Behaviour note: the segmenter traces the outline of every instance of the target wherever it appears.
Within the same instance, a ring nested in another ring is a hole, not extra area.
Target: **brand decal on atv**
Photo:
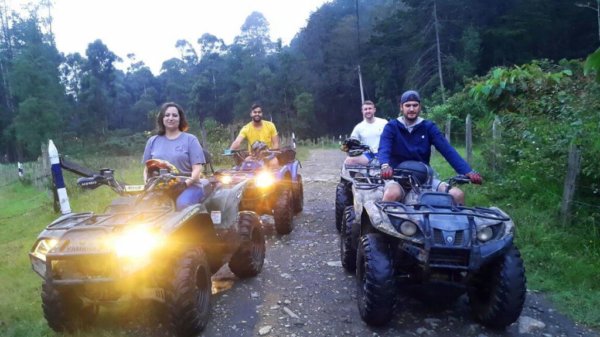
[[[125,191],[128,192],[140,192],[144,190],[144,185],[126,185],[124,188]]]
[[[221,212],[219,211],[211,211],[211,214],[210,214],[213,224],[221,224]]]

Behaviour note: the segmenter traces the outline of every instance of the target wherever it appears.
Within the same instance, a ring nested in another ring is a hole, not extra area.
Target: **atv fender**
[[[369,220],[371,227],[377,230],[382,232],[393,236],[397,236],[397,232],[391,223],[387,215],[382,212],[375,204],[375,201],[368,201],[363,204],[363,210],[360,214],[366,214]],[[364,221],[361,220],[361,235],[365,235],[368,231],[363,224]]]
[[[294,162],[283,165],[277,172],[276,175],[277,180],[282,180],[287,176],[289,176],[292,182],[296,182],[298,179],[298,170],[300,166],[300,165],[299,161],[295,160]]]
[[[495,260],[499,256],[504,255],[513,245],[513,236],[508,236],[498,240],[493,240],[485,244],[473,247],[471,254],[470,263],[469,269],[473,270],[477,270],[488,263]]]
[[[383,186],[371,187],[363,187],[362,184],[360,188],[357,184],[352,184],[352,193],[354,201],[354,206],[356,214],[362,214],[366,203],[370,202],[373,203],[382,200],[383,196]],[[367,212],[370,213],[370,211]]]
[[[244,192],[248,184],[248,180],[243,180],[237,184],[230,187],[216,189],[205,201],[206,210],[211,216],[214,225],[216,229],[226,229],[233,226],[237,232],[237,219],[241,200]]]

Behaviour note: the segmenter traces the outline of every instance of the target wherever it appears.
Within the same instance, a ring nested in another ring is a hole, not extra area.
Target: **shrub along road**
[[[312,150],[308,160],[302,163],[302,174],[304,179],[305,199],[305,210],[295,218],[295,227],[292,233],[281,237],[273,234],[272,218],[262,217],[269,234],[265,264],[261,274],[248,280],[239,280],[224,267],[214,278],[214,297],[212,315],[204,332],[205,336],[371,336],[598,336],[596,332],[576,324],[559,313],[548,304],[540,294],[528,292],[524,310],[520,320],[501,332],[488,329],[473,321],[469,312],[469,307],[465,296],[450,304],[441,305],[438,297],[427,302],[402,294],[399,299],[397,312],[386,327],[372,328],[363,323],[359,315],[356,303],[355,278],[344,271],[340,264],[338,235],[334,223],[334,192],[344,154],[338,150]],[[160,326],[139,328],[146,334],[162,333]]]

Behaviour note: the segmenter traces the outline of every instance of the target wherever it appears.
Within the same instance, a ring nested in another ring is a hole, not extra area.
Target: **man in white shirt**
[[[376,108],[374,103],[368,99],[362,105],[363,121],[356,125],[352,132],[350,137],[357,139],[362,143],[370,147],[372,153],[365,153],[359,156],[354,157],[348,156],[345,160],[344,164],[357,165],[367,165],[375,156],[378,150],[380,136],[387,122],[387,120],[381,118],[375,117]]]

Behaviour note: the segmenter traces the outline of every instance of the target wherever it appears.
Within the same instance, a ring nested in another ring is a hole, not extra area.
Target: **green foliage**
[[[449,98],[446,104],[430,109],[432,117],[441,118],[471,108],[476,111],[475,126],[478,137],[475,143],[481,150],[482,161],[474,165],[482,172],[486,182],[478,191],[510,214],[518,225],[517,242],[524,255],[530,287],[549,292],[558,305],[578,320],[594,325],[600,320],[600,298],[589,294],[598,293],[598,276],[592,272],[600,267],[600,233],[597,229],[600,221],[599,201],[600,197],[600,163],[597,159],[600,155],[600,143],[597,134],[600,124],[600,84],[583,74],[583,63],[578,61],[562,61],[558,63],[547,61],[535,61],[528,64],[506,68],[495,68],[484,77],[474,79],[460,92]],[[581,171],[578,178],[571,227],[560,226],[558,218],[567,168],[568,147],[572,144],[577,145],[582,154]],[[501,122],[498,127],[500,138],[492,138],[491,126],[495,117]]]
[[[314,108],[315,105],[313,96],[309,93],[302,93],[296,97],[294,101],[294,105],[297,112],[298,122],[295,127],[295,129],[299,138],[310,138],[315,136],[318,129],[317,125],[318,125],[315,115]]]
[[[599,82],[600,80],[600,48],[593,53],[588,56],[585,63],[584,68],[585,74],[588,75],[592,73],[596,73],[596,78]]]

